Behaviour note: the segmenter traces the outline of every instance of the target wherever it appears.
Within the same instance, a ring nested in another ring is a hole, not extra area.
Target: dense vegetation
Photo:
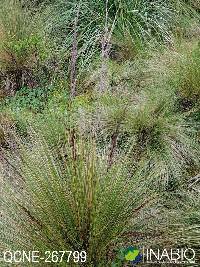
[[[153,1],[143,0],[84,0],[80,1],[48,0],[0,0],[0,186],[0,250],[31,250],[48,251],[72,250],[87,252],[87,262],[80,266],[116,267],[127,266],[120,252],[129,245],[157,247],[191,247],[198,250],[200,241],[200,197],[199,193],[200,163],[200,27],[199,15],[200,5],[198,0],[157,0]],[[79,263],[68,263],[64,262],[53,266],[79,266]],[[41,266],[51,266],[51,263],[41,263]]]

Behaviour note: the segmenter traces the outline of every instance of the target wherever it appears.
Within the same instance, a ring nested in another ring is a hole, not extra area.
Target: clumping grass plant
[[[178,67],[177,80],[177,90],[179,94],[183,104],[184,105],[186,110],[191,108],[195,106],[193,105],[199,104],[200,94],[200,44],[197,45],[197,46],[182,59]]]
[[[158,88],[154,87],[144,89],[141,93],[132,94],[132,92],[119,90],[119,92],[105,93],[98,98],[88,107],[83,106],[78,111],[79,115],[77,124],[82,134],[86,135],[93,135],[97,136],[98,146],[103,149],[107,144],[111,162],[115,161],[122,152],[128,150],[132,152],[129,153],[131,166],[137,168],[139,162],[143,159],[148,161],[150,167],[155,167],[158,171],[154,178],[154,182],[159,188],[163,187],[168,190],[173,191],[188,179],[187,177],[193,174],[198,170],[199,160],[198,123],[191,120],[188,115],[177,112],[176,104],[177,100],[176,93],[169,87]]]
[[[66,154],[61,161],[57,159],[42,137],[32,133],[32,142],[27,144],[21,140],[18,144],[18,152],[14,155],[7,155],[7,161],[10,165],[10,169],[4,169],[5,178],[1,178],[2,187],[0,199],[1,203],[0,248],[8,250],[38,250],[43,252],[48,250],[57,251],[61,250],[86,251],[87,255],[87,263],[83,266],[109,266],[113,260],[107,254],[112,247],[128,241],[128,233],[126,237],[126,229],[130,229],[138,212],[148,205],[153,198],[148,190],[148,185],[151,179],[147,179],[144,169],[134,173],[133,177],[129,177],[124,161],[114,165],[108,171],[105,166],[107,162],[103,155],[97,153],[94,142],[85,142],[81,140],[70,140],[66,148]],[[72,260],[67,266],[78,266]],[[63,262],[57,266],[66,266],[66,257]]]
[[[137,53],[152,43],[159,45],[164,43],[169,44],[173,44],[173,34],[178,27],[183,28],[185,27],[181,20],[184,15],[190,22],[190,17],[196,17],[192,12],[192,7],[184,1],[177,2],[172,0],[158,1],[151,1],[141,0],[137,1],[131,0],[115,0],[103,1],[99,0],[95,2],[90,0],[76,1],[67,1],[59,0],[44,4],[45,1],[38,5],[38,9],[40,9],[41,13],[45,20],[45,30],[55,45],[54,51],[60,51],[54,55],[58,57],[63,69],[67,70],[66,64],[70,59],[70,53],[73,43],[74,24],[79,4],[80,6],[78,22],[76,26],[78,54],[78,76],[82,72],[84,72],[86,67],[91,64],[94,58],[101,53],[102,42],[105,31],[105,23],[109,33],[112,33],[109,41],[111,46],[110,53],[115,58],[123,61],[130,58],[134,58]]]

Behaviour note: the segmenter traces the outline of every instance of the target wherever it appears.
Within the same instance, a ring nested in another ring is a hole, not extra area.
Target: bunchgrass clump
[[[13,177],[11,184],[5,177],[2,182],[4,189],[1,193],[1,222],[0,226],[1,248],[15,250],[38,250],[42,252],[49,250],[55,251],[64,250],[87,251],[87,266],[101,266],[110,265],[112,260],[107,254],[114,244],[127,242],[126,231],[133,225],[136,214],[146,207],[153,198],[148,188],[151,178],[148,179],[145,173],[145,168],[130,176],[125,166],[124,161],[114,165],[107,172],[105,167],[107,163],[103,155],[98,154],[94,142],[87,142],[70,137],[63,160],[56,160],[55,156],[42,137],[32,133],[32,142],[28,144],[18,140],[18,152],[7,157],[10,167],[9,177]],[[69,266],[73,266],[73,262],[69,262]]]
[[[187,114],[178,113],[176,108],[177,96],[175,92],[169,87],[158,88],[154,87],[146,88],[143,92],[132,94],[129,92],[105,93],[98,98],[89,109],[82,107],[79,112],[78,124],[80,128],[80,133],[87,135],[93,135],[97,136],[99,147],[104,149],[105,144],[109,147],[108,152],[111,162],[115,161],[121,153],[129,149],[131,158],[131,166],[137,168],[139,162],[143,159],[147,160],[152,168],[154,165],[159,172],[155,176],[154,182],[160,188],[161,184],[166,189],[175,190],[183,183],[188,176],[187,171],[193,169],[193,172],[197,171],[199,163],[199,152],[198,129],[197,122],[191,122]]]
[[[178,76],[177,82],[178,92],[182,101],[183,105],[183,107],[184,105],[186,110],[192,108],[190,107],[194,107],[195,104],[199,104],[200,96],[200,46],[198,45],[193,51],[186,54],[186,58],[185,56],[180,63],[177,76]]]

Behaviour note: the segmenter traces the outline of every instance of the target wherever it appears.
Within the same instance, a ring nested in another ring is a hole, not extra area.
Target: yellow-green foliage
[[[200,98],[200,46],[196,47],[191,53],[188,53],[186,58],[182,61],[180,66],[179,75],[178,86],[180,94],[183,98],[194,101],[195,102],[199,100]]]

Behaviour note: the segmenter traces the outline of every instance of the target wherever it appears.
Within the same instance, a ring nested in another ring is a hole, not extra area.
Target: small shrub
[[[27,10],[22,8],[22,6],[18,0],[2,0],[0,6],[0,38],[1,42],[0,49],[0,70],[3,75],[4,81],[4,89],[8,94],[20,89],[23,86],[27,85],[31,87],[35,86],[35,82],[32,71],[40,59],[45,56],[44,41],[36,25],[36,14],[35,17]],[[37,16],[38,22],[39,24],[39,19]]]

